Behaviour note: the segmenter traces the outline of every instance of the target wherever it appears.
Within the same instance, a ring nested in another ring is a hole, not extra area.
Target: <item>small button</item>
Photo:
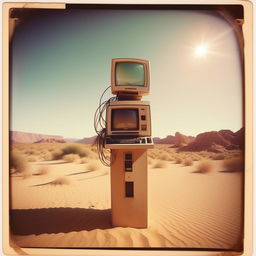
[[[152,142],[151,138],[147,138],[147,143],[152,143]]]
[[[147,130],[147,125],[141,125],[141,130],[145,130],[143,131]]]
[[[141,120],[146,120],[146,116],[145,115],[141,115]]]
[[[132,154],[130,153],[126,153],[125,155],[125,159],[128,160],[132,160]]]

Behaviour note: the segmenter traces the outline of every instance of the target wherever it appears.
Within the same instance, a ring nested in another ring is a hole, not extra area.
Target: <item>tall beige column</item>
[[[111,149],[111,154],[113,161],[111,165],[111,197],[112,219],[112,225],[115,226],[125,227],[142,228],[146,228],[148,225],[148,215],[147,188],[148,184],[147,177],[147,149],[143,148],[141,149],[130,148],[126,149]]]

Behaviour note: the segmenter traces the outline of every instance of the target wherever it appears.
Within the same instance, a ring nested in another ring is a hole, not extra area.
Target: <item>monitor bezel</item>
[[[117,94],[119,93],[124,95],[127,94],[132,93],[136,95],[137,96],[142,96],[147,95],[149,94],[150,84],[150,73],[149,62],[150,61],[146,60],[131,58],[114,58],[116,59],[112,59],[111,72],[111,86],[112,92],[113,94]],[[144,67],[144,86],[139,85],[137,86],[117,85],[116,82],[116,64],[123,62],[142,64]]]
[[[144,137],[151,136],[152,132],[151,127],[151,117],[150,106],[149,102],[145,101],[115,101],[111,102],[107,109],[106,114],[106,136],[131,136]],[[132,109],[138,109],[138,116],[139,126],[137,130],[124,130],[116,131],[112,130],[112,110],[115,109]],[[145,109],[143,110],[147,117],[146,120],[147,129],[146,130],[142,130],[141,128],[142,120],[140,120],[140,109]]]
[[[122,108],[118,109],[118,108],[111,109],[111,130],[114,131],[122,132],[123,131],[138,131],[139,129],[139,123],[140,125],[139,118],[139,110],[138,108],[134,108],[130,107],[132,108]],[[122,110],[120,111],[125,110],[132,110],[136,112],[136,128],[120,129],[114,128],[114,113],[115,111],[119,111]]]

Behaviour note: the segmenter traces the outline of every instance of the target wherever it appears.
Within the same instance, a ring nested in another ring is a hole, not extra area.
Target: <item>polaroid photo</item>
[[[194,255],[234,256],[252,254],[252,4],[248,1],[145,1],[138,2],[124,1],[47,3],[19,2],[3,3],[3,221],[3,250],[6,255]]]

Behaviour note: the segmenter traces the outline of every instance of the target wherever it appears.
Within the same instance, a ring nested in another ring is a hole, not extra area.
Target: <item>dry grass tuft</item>
[[[158,159],[163,160],[170,161],[171,159],[170,160],[170,155],[166,152],[161,152],[158,157]]]
[[[29,172],[29,167],[28,162],[25,155],[23,155],[14,150],[14,151],[11,152],[10,157],[10,169],[12,169],[14,173],[15,172],[24,174]]]
[[[71,182],[70,178],[66,177],[60,177],[56,179],[53,181],[49,183],[52,185],[67,185],[71,184]]]
[[[87,148],[80,146],[82,145],[77,145],[73,144],[75,145],[69,145],[65,147],[62,149],[63,155],[74,154],[76,154],[80,156],[81,157],[89,157],[91,155],[91,151]]]
[[[47,161],[49,161],[53,159],[52,156],[53,155],[49,152],[47,152],[43,154],[43,159]]]
[[[30,162],[36,162],[37,160],[38,159],[34,156],[32,155],[28,157],[27,156],[27,161]]]
[[[242,157],[234,157],[236,158],[232,158],[224,160],[223,163],[224,172],[240,172],[244,170],[244,158]]]
[[[52,160],[57,160],[61,159],[63,154],[62,150],[58,149],[56,149],[51,152]]]
[[[50,172],[50,168],[47,166],[42,166],[40,167],[39,167],[37,171],[34,175],[45,175],[49,173]]]
[[[182,159],[177,157],[176,159],[175,157],[175,164],[181,164],[182,163]]]
[[[81,157],[80,164],[83,164],[88,163],[89,159],[88,161],[88,158],[84,158],[86,157],[82,158]]]
[[[64,155],[62,158],[63,160],[70,163],[75,161],[79,159],[79,155],[75,154],[66,154],[68,155]]]
[[[193,165],[193,161],[190,159],[185,159],[183,163],[185,167],[186,166],[190,166]]]
[[[213,155],[211,158],[214,160],[221,160],[225,159],[225,155],[223,154],[215,154],[217,155]]]
[[[166,162],[162,161],[157,161],[153,166],[153,168],[165,168],[167,166]]]
[[[95,171],[99,169],[99,167],[98,163],[94,162],[90,162],[92,163],[89,163],[86,167],[87,170],[91,171]]]
[[[195,173],[207,173],[211,171],[212,167],[212,163],[208,160],[203,160],[200,162],[199,163],[197,167],[197,171],[196,169]]]

